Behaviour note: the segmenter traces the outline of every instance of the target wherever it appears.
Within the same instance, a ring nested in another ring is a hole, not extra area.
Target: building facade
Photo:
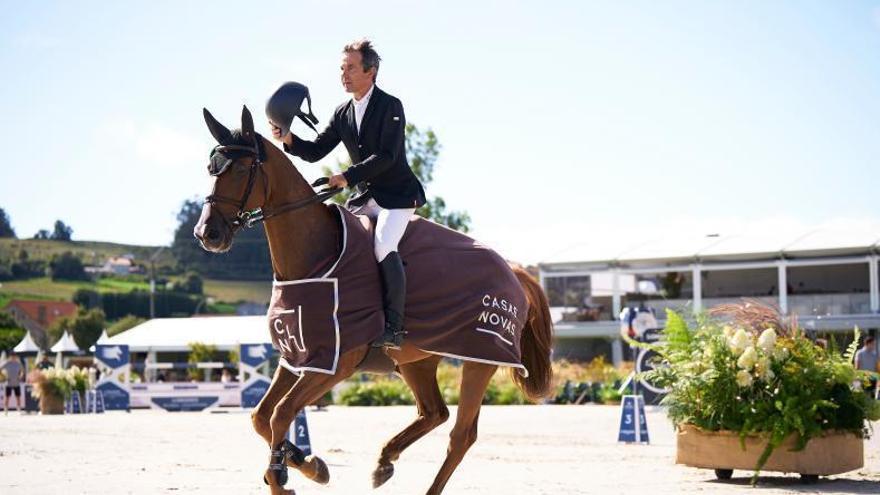
[[[816,230],[808,232],[771,236],[711,236],[654,240],[634,245],[610,256],[598,254],[587,246],[575,247],[539,265],[539,277],[553,308],[557,332],[556,356],[584,360],[603,352],[617,362],[625,358],[619,337],[620,324],[617,320],[623,308],[639,306],[653,309],[662,326],[667,308],[690,314],[750,298],[778,307],[783,314],[795,315],[801,327],[809,332],[826,333],[852,332],[854,326],[873,332],[880,326],[880,293],[878,267],[880,233]]]

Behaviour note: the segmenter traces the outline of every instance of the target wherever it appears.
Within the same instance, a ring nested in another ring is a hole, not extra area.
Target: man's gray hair
[[[376,75],[377,75],[381,60],[381,58],[374,48],[371,41],[366,38],[362,38],[362,39],[354,41],[346,45],[343,50],[344,53],[359,52],[362,57],[362,64],[364,72],[368,71],[372,68],[376,68]],[[374,76],[374,83],[376,79],[376,76]]]

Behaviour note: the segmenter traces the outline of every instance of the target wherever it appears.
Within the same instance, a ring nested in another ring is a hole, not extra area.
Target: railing
[[[819,316],[865,314],[871,313],[870,304],[870,295],[866,293],[849,293],[845,294],[792,295],[788,295],[788,304],[789,312],[802,316]]]
[[[872,313],[870,307],[870,295],[866,293],[847,293],[843,294],[788,295],[788,312],[802,316],[822,316],[868,314]],[[643,302],[648,307],[654,309],[658,319],[665,319],[666,309],[687,313],[693,311],[693,299],[658,299]],[[570,322],[583,321],[612,321],[615,317],[608,306],[591,310],[579,309],[572,309],[565,312],[563,319]],[[702,298],[702,310],[708,310],[723,304],[734,304],[742,301],[743,297],[726,297],[722,298]],[[779,301],[778,296],[762,296],[747,298],[759,301],[774,307],[778,307]]]

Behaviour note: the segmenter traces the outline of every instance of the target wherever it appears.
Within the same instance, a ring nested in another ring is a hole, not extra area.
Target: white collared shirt
[[[371,97],[373,91],[376,85],[372,85],[368,91],[361,100],[357,100],[353,98],[353,102],[355,109],[355,113],[356,125],[358,133],[360,132],[361,123],[362,121]]]

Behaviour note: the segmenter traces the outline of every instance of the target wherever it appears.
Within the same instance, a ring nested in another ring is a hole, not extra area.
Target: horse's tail
[[[510,368],[512,378],[523,392],[530,400],[537,401],[551,394],[553,383],[553,375],[551,363],[551,354],[554,331],[547,297],[539,284],[530,274],[520,267],[511,266],[515,274],[526,293],[529,304],[529,309],[525,326],[522,331],[521,344],[521,355],[522,363],[528,371],[528,376],[524,378],[516,368]]]

